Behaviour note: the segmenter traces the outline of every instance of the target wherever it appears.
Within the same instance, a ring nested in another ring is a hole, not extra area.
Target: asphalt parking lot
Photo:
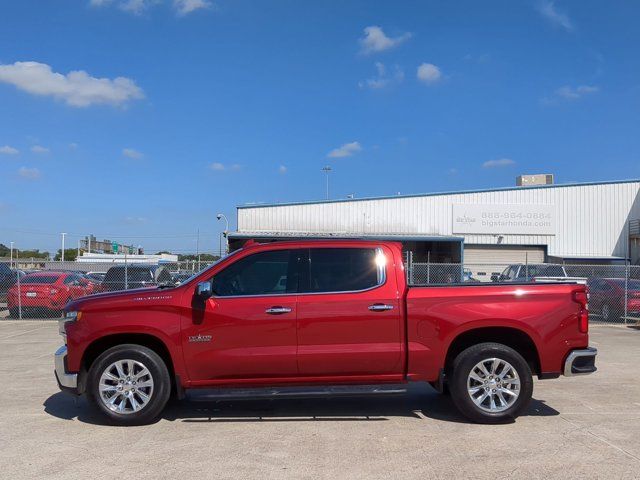
[[[600,350],[596,375],[535,382],[534,399],[527,413],[512,424],[492,426],[470,424],[458,415],[449,399],[439,395],[426,386],[413,387],[409,395],[394,397],[299,400],[206,402],[190,399],[172,404],[162,420],[151,426],[122,428],[102,425],[83,400],[59,393],[53,375],[53,352],[61,342],[55,321],[4,321],[0,321],[0,369],[3,381],[0,390],[0,457],[3,478],[165,478],[452,478],[640,478],[640,330],[611,327],[592,327],[592,343]]]

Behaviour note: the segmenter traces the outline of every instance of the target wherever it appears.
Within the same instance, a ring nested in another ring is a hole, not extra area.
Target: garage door
[[[500,273],[505,269],[507,265],[517,263],[544,263],[545,259],[545,247],[537,246],[518,246],[506,245],[502,246],[492,245],[464,245],[464,261],[465,267],[471,271],[473,277],[481,281],[490,281],[492,273]]]

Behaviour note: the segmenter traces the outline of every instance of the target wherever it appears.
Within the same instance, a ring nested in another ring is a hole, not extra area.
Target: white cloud
[[[327,157],[334,158],[339,158],[352,156],[356,153],[361,152],[362,148],[359,142],[355,141],[343,145],[331,151],[327,154]]]
[[[162,3],[162,0],[120,0],[119,7],[123,11],[131,13],[135,15],[142,15],[145,11],[154,6],[158,4]]]
[[[144,158],[144,154],[143,153],[131,148],[125,148],[122,150],[122,154],[126,157],[130,158],[131,159],[138,160]]]
[[[212,7],[212,3],[207,0],[174,0],[173,4],[176,11],[178,15],[183,16],[193,12],[197,10],[203,9],[207,9]]]
[[[396,37],[388,37],[384,32],[380,26],[369,26],[364,29],[364,37],[359,40],[361,47],[361,53],[367,54],[385,51],[396,47],[403,43],[413,35],[409,32],[408,32]]]
[[[116,4],[118,8],[126,12],[136,15],[141,15],[152,7],[163,2],[163,0],[90,0],[89,4],[94,7],[104,7],[112,4]],[[211,8],[214,4],[209,0],[172,0],[173,7],[178,16],[183,16],[198,10]]]
[[[418,80],[428,85],[436,84],[442,77],[442,73],[439,67],[433,64],[429,63],[423,63],[417,67],[417,76]]]
[[[404,77],[404,72],[399,66],[395,65],[393,73],[390,76],[387,72],[386,66],[380,62],[376,62],[375,66],[377,73],[374,77],[359,82],[359,88],[381,89],[393,83],[399,83],[403,81]]]
[[[567,15],[556,10],[554,2],[549,0],[543,0],[539,2],[537,8],[539,13],[552,24],[558,27],[560,27],[568,31],[573,31],[574,27],[573,24]]]
[[[0,147],[0,154],[9,155],[15,155],[19,154],[19,150],[15,148],[8,145],[3,145],[5,146]]]
[[[50,149],[39,145],[35,145],[30,148],[31,152],[38,154],[46,154],[50,152]]]
[[[502,158],[500,159],[490,160],[483,163],[483,168],[487,168],[506,167],[510,166],[515,165],[516,162],[514,160],[507,158]]]
[[[124,218],[124,223],[131,225],[135,225],[144,224],[148,222],[148,219],[145,217],[128,216]]]
[[[564,86],[557,89],[555,93],[558,97],[569,100],[576,100],[582,97],[582,96],[595,93],[599,91],[599,88],[596,86],[583,85],[576,87]]]
[[[40,178],[41,177],[41,173],[39,169],[35,168],[30,168],[22,166],[18,171],[19,176],[25,179],[30,180],[35,180]]]
[[[240,169],[242,167],[238,164],[236,164],[226,165],[222,163],[218,162],[214,162],[209,165],[209,169],[216,171],[235,171]]]
[[[75,150],[80,146],[77,143],[73,142],[72,143],[68,143],[70,144],[68,145],[71,150]]]
[[[278,169],[278,172],[281,174],[286,174],[288,170],[286,166],[284,165],[280,165]]]
[[[11,64],[0,64],[0,82],[11,84],[19,89],[31,94],[43,96],[51,96],[75,107],[85,107],[97,104],[104,104],[116,106],[124,105],[131,100],[144,98],[143,92],[131,79],[124,77],[118,77],[114,79],[92,77],[86,71],[72,71],[65,75],[53,72],[49,65],[37,62],[28,61]]]

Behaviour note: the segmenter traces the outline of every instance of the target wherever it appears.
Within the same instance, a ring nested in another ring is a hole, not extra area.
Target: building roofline
[[[464,237],[452,235],[430,235],[408,234],[392,234],[374,233],[370,234],[364,233],[338,233],[334,234],[328,233],[279,232],[229,232],[228,238],[233,239],[274,238],[289,238],[302,241],[327,240],[367,240],[390,241],[429,241],[450,242],[463,243]]]
[[[591,182],[582,182],[562,184],[524,186],[518,186],[456,191],[449,191],[429,193],[398,195],[341,199],[292,202],[291,202],[236,205],[237,209],[263,208],[270,207],[293,206],[304,205],[327,204],[368,201],[377,200],[385,200],[407,198],[426,197],[482,193],[521,190],[527,190],[574,187],[579,187],[618,184],[636,183],[640,183],[640,179],[629,179],[627,180],[622,180]]]

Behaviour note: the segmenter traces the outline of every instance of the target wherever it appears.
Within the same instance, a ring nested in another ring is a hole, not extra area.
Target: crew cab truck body
[[[91,403],[111,421],[122,424],[146,423],[158,417],[172,392],[180,398],[187,389],[206,388],[224,395],[269,395],[305,393],[395,393],[410,381],[430,382],[438,391],[450,390],[455,405],[468,417],[477,422],[496,423],[516,417],[528,405],[533,389],[532,375],[546,378],[595,372],[595,350],[588,346],[588,312],[585,286],[571,283],[482,284],[420,287],[407,286],[400,243],[335,240],[250,244],[177,287],[139,290],[90,296],[70,303],[59,326],[66,343],[55,354],[55,373],[61,389],[77,394],[87,394]]]

